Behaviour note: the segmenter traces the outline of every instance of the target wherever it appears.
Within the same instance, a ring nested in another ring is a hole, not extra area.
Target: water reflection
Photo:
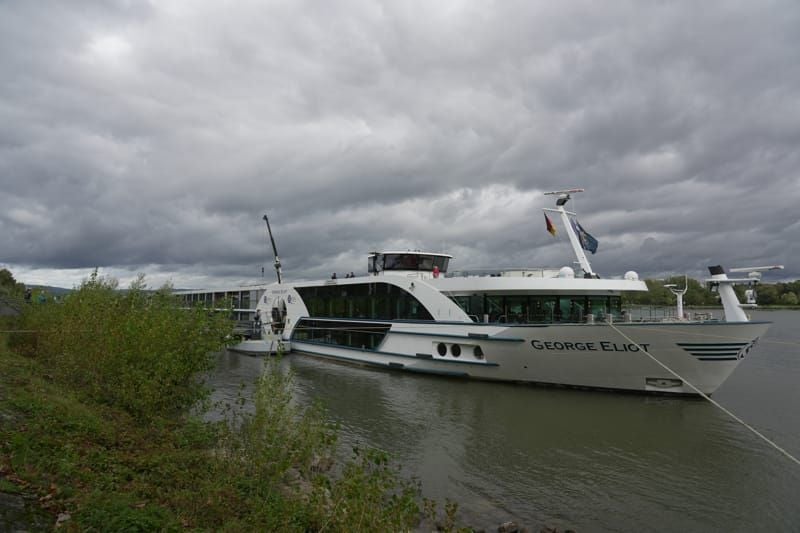
[[[590,530],[614,530],[624,523],[645,531],[652,527],[646,522],[658,516],[691,528],[713,526],[722,512],[738,522],[759,508],[740,504],[752,497],[753,484],[741,480],[765,477],[764,467],[777,476],[783,465],[709,405],[700,401],[563,390],[444,379],[348,367],[300,357],[291,359],[299,385],[308,396],[322,397],[331,417],[342,423],[344,436],[348,443],[365,442],[391,450],[423,483],[426,495],[469,503],[461,507],[473,524],[488,527],[512,516],[526,523],[563,524]],[[710,517],[708,512],[711,501],[716,512]]]

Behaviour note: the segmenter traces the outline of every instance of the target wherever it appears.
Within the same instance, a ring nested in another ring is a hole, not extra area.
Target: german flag
[[[545,212],[544,215],[546,222],[546,227],[548,232],[554,237],[556,236],[557,232],[556,228],[555,226]]]

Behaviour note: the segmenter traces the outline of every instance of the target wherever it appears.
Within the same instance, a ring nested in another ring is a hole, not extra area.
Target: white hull
[[[438,375],[466,377],[479,379],[685,395],[697,394],[691,387],[660,366],[614,329],[619,330],[704,393],[711,394],[720,386],[769,327],[769,323],[651,323],[577,324],[534,326],[517,326],[443,323],[428,324],[403,322],[393,324],[380,346],[373,351],[315,342],[293,340],[293,351],[343,361]],[[453,344],[458,344],[461,352],[457,358],[452,355]],[[439,354],[440,343],[447,348],[444,356]],[[481,357],[474,356],[475,346],[480,346]]]
[[[583,249],[595,252],[598,244],[563,207],[575,190],[554,192],[558,197],[557,212],[581,267],[577,277],[573,268],[504,270],[479,276],[469,272],[447,276],[451,255],[410,250],[374,252],[368,256],[368,276],[279,283],[266,288],[256,311],[299,352],[348,362],[438,375],[604,389],[685,395],[712,394],[729,376],[768,328],[770,323],[748,322],[731,284],[750,281],[728,279],[721,267],[709,267],[725,312],[725,322],[686,321],[682,315],[674,322],[633,323],[622,308],[622,294],[648,291],[648,286],[631,270],[618,279],[604,278],[593,272]],[[548,230],[553,226],[546,214]]]

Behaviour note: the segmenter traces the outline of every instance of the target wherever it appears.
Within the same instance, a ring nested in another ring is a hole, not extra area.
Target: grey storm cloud
[[[0,263],[23,280],[67,284],[98,266],[125,278],[139,272],[186,287],[257,281],[269,257],[262,215],[268,212],[289,278],[326,276],[333,271],[365,271],[366,253],[376,249],[428,248],[455,254],[454,268],[562,265],[574,260],[564,238],[547,235],[540,209],[551,202],[542,192],[576,186],[588,190],[571,204],[600,243],[594,270],[612,276],[633,268],[646,277],[685,272],[699,276],[707,265],[786,264],[785,277],[800,278],[800,61],[800,5],[795,2],[468,2],[211,2],[27,2],[0,2]]]

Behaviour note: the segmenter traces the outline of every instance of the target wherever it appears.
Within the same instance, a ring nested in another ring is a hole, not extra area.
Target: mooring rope
[[[762,339],[758,341],[760,342],[758,343],[767,343],[778,344],[794,346],[800,346],[800,341],[783,341],[767,339]]]
[[[742,425],[782,454],[799,466],[800,466],[800,460],[786,450],[751,426],[743,420],[726,408],[701,391],[693,384],[685,378],[657,359],[639,344],[624,333],[612,323],[608,323],[609,326],[631,343],[637,346],[641,352],[645,354],[660,366],[685,383],[699,395],[721,410],[733,419]]]

